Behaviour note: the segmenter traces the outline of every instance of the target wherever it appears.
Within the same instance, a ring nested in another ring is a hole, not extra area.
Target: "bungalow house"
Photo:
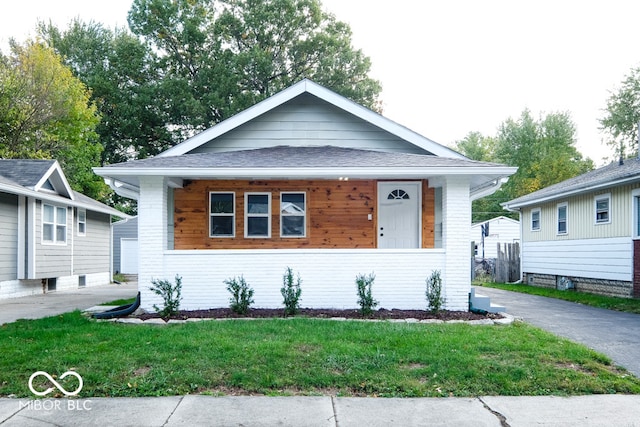
[[[483,222],[476,223],[471,226],[471,238],[475,245],[474,252],[476,258],[485,259],[497,259],[497,249],[498,245],[514,243],[520,241],[520,225],[518,221],[504,216],[500,216]]]
[[[176,275],[182,276],[182,309],[194,309],[229,306],[229,296],[222,281],[242,275],[255,291],[255,307],[282,308],[282,276],[288,266],[302,278],[302,307],[357,308],[355,275],[375,273],[374,296],[384,308],[426,308],[425,280],[433,271],[440,270],[444,284],[447,310],[467,310],[470,287],[469,243],[471,200],[493,193],[516,169],[502,165],[473,161],[309,80],[303,80],[240,113],[200,133],[153,158],[116,164],[94,169],[121,195],[138,199],[139,241],[139,284],[144,310],[162,301],[148,289],[154,279],[173,280]]]
[[[621,163],[616,162],[505,203],[503,207],[520,213],[522,238],[521,243],[521,259],[523,282],[533,285],[563,289],[572,288],[583,291],[622,297],[640,296],[640,159],[628,159]]]
[[[55,290],[78,288],[111,283],[110,229],[112,216],[127,217],[123,213],[72,190],[69,185],[58,162],[54,160],[0,160],[0,271],[0,299],[44,293]]]

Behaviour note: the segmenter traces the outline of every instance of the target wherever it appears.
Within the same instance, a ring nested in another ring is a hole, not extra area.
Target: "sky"
[[[600,166],[612,152],[604,143],[605,136],[599,129],[608,97],[615,91],[632,68],[640,66],[638,27],[640,20],[640,2],[625,0],[535,0],[322,0],[323,8],[351,26],[353,47],[361,50],[373,61],[370,76],[381,82],[383,115],[443,145],[450,145],[475,130],[487,136],[495,136],[501,123],[510,118],[517,119],[525,108],[537,118],[553,112],[569,112],[577,128],[576,148]],[[20,41],[33,34],[37,20],[45,20],[64,27],[74,17],[102,22],[109,27],[124,26],[132,0],[22,0],[3,7],[0,17],[0,47],[6,54],[8,38],[13,37]]]

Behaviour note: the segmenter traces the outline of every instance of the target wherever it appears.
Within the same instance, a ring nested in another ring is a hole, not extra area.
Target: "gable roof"
[[[497,221],[503,221],[510,222],[515,225],[519,226],[520,222],[511,218],[504,216],[500,216],[492,218],[491,219],[475,223],[472,224],[472,228],[474,228],[478,227],[487,223],[491,223]]]
[[[80,208],[125,218],[130,216],[97,201],[71,189],[58,162],[53,160],[7,159],[0,159],[0,192],[21,195],[51,202]],[[48,189],[47,181],[51,184],[52,190]]]
[[[537,204],[571,196],[613,187],[624,184],[640,181],[640,159],[636,158],[625,159],[622,165],[616,162],[575,177],[566,180],[521,197],[512,200],[502,204],[502,206],[509,210],[517,210],[528,205]]]
[[[299,82],[206,130],[163,152],[157,157],[166,157],[182,155],[190,152],[216,138],[231,131],[248,122],[304,94],[310,94],[336,107],[373,125],[434,155],[453,158],[464,159],[464,156],[449,148],[435,142],[401,125],[326,88],[307,79],[303,79]]]

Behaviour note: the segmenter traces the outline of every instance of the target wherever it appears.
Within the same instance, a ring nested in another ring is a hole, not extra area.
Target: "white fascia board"
[[[304,79],[296,84],[223,121],[171,148],[157,155],[157,157],[163,157],[181,155],[187,153],[212,140],[287,102],[292,99],[306,92],[311,94],[373,125],[438,156],[452,158],[467,159],[466,157],[449,148],[435,142],[399,124],[326,88],[307,79]]]
[[[600,190],[639,181],[639,176],[635,176],[619,180],[607,182],[565,192],[557,193],[543,197],[529,200],[524,202],[513,204],[506,202],[501,204],[506,210],[514,212],[522,208],[527,206],[544,203],[555,200]]]
[[[74,200],[73,192],[57,160],[56,159],[47,172],[45,173],[34,187],[34,191],[39,191],[42,186],[54,175],[55,175],[63,186],[64,190],[63,195],[68,197],[69,199]]]

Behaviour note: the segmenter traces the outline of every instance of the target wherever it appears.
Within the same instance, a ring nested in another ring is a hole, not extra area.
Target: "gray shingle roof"
[[[11,182],[24,187],[33,188],[40,180],[43,176],[51,167],[55,162],[55,160],[37,160],[15,159],[0,159],[0,176]]]
[[[515,206],[523,206],[545,200],[563,197],[567,194],[576,194],[589,191],[595,187],[605,187],[609,184],[614,185],[621,181],[632,181],[636,179],[640,182],[640,159],[634,158],[624,160],[621,166],[617,161],[608,165],[558,183],[505,203],[503,205],[512,207]]]
[[[303,146],[299,147],[285,146],[278,146],[266,148],[236,151],[208,153],[186,154],[177,156],[159,157],[132,161],[106,166],[105,170],[111,167],[124,168],[150,168],[154,169],[189,168],[282,168],[293,167],[300,168],[381,167],[487,167],[504,166],[499,164],[474,161],[466,159],[457,159],[426,155],[412,154],[396,152],[386,152],[327,146]]]

